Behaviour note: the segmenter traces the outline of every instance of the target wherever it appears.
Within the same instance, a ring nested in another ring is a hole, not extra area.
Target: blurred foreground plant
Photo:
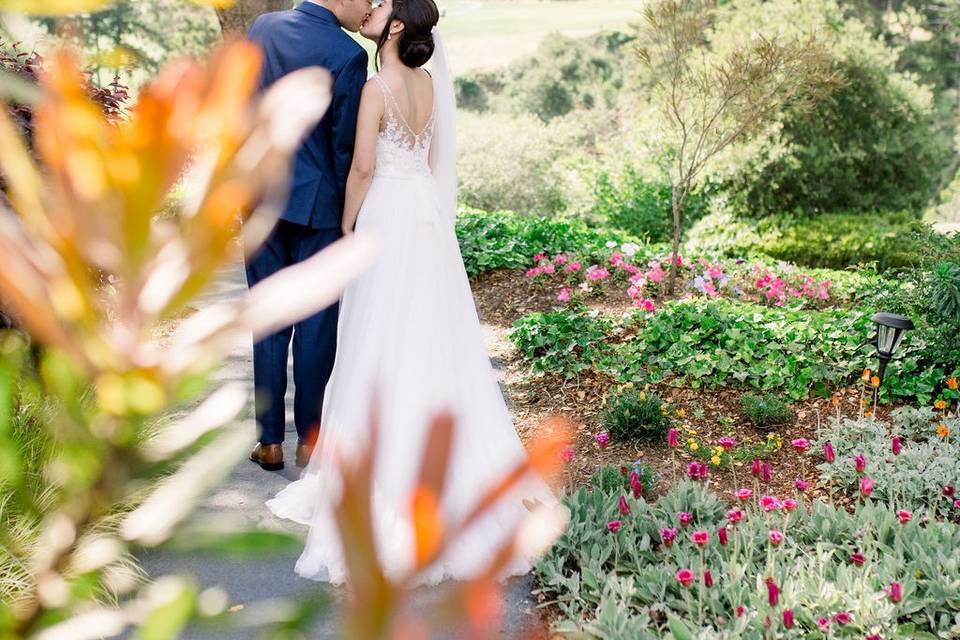
[[[5,111],[0,108],[0,167],[15,213],[0,210],[0,295],[19,324],[47,348],[38,371],[52,408],[41,424],[54,445],[40,476],[47,486],[42,503],[19,469],[20,458],[9,427],[19,402],[17,370],[6,366],[0,374],[0,478],[5,496],[40,524],[34,543],[20,549],[6,524],[0,532],[0,543],[23,567],[28,580],[15,601],[0,603],[0,638],[97,638],[117,635],[130,625],[142,626],[141,637],[174,638],[194,614],[221,615],[227,601],[215,592],[200,595],[187,580],[166,577],[134,594],[135,584],[111,582],[110,567],[133,545],[156,545],[166,541],[206,487],[220,479],[251,442],[254,434],[239,430],[220,431],[247,403],[242,384],[219,388],[175,425],[156,427],[157,417],[199,395],[227,345],[237,339],[256,339],[297,321],[335,300],[341,289],[371,260],[371,241],[356,237],[262,283],[242,302],[207,307],[187,320],[166,345],[158,339],[158,325],[184,312],[230,260],[240,217],[248,250],[267,235],[285,198],[289,161],[305,133],[320,119],[329,101],[329,75],[313,68],[290,75],[261,96],[255,95],[260,63],[259,50],[247,43],[222,46],[208,65],[186,62],[169,65],[142,94],[129,119],[113,125],[90,98],[81,72],[69,52],[54,53],[41,79],[43,95],[35,110],[35,149],[44,166],[38,167]],[[159,220],[155,215],[185,175],[191,186],[173,216]],[[104,518],[132,507],[148,489],[151,494],[125,519],[118,533],[93,533]],[[239,532],[207,537],[209,548],[238,548],[251,543]],[[252,532],[262,548],[290,542],[287,535]],[[94,593],[112,592],[122,604],[113,608],[90,606]],[[171,476],[154,489],[152,485],[163,475]]]

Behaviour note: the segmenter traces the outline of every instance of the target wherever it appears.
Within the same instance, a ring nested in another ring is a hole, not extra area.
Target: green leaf
[[[672,615],[668,615],[668,625],[672,635],[675,640],[694,640],[694,635],[693,631],[686,622]]]
[[[167,578],[150,585],[148,597],[153,599],[152,608],[135,636],[137,640],[172,640],[178,637],[194,614],[197,593],[194,586],[181,578]]]
[[[278,555],[292,553],[302,548],[303,540],[298,536],[286,532],[259,530],[237,531],[186,530],[176,535],[167,545],[174,549],[183,552],[200,552],[236,558],[259,558],[274,554]]]

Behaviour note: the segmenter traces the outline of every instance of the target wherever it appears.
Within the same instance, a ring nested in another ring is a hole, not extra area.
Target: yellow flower
[[[960,386],[956,377],[951,376],[947,379],[946,384],[949,389],[956,391]]]
[[[722,453],[724,450],[722,446],[715,446],[714,449],[713,448],[715,454],[722,454]]]
[[[626,383],[624,386],[624,388],[629,389],[633,389],[634,385],[632,382],[630,383]]]
[[[642,401],[645,401],[646,399],[646,394],[645,392],[641,392],[639,395],[639,399]]]
[[[871,417],[873,414],[873,412],[868,410],[866,411],[864,411],[864,417]]]
[[[694,451],[695,451],[699,449],[699,447],[698,443],[694,442],[692,442],[691,444],[690,442],[689,448]]]
[[[676,413],[679,418],[684,418],[685,416],[685,410],[682,408],[678,408],[680,409],[677,409]]]
[[[950,434],[950,430],[944,423],[940,423],[937,429],[937,433],[939,437],[944,438],[948,437]]]
[[[870,381],[873,388],[878,388],[880,385],[880,378],[877,376],[873,376]]]
[[[861,378],[864,383],[869,382],[871,378],[872,373],[870,369],[868,368],[863,371]]]
[[[946,401],[942,399],[935,401],[934,407],[935,409],[940,410],[944,410],[946,407]]]
[[[715,455],[711,457],[711,461],[715,466],[719,466],[721,462],[721,459],[719,455]]]

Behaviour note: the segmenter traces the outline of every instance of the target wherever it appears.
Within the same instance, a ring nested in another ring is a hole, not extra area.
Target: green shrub
[[[547,372],[560,372],[569,379],[593,368],[595,360],[604,356],[610,350],[605,341],[613,326],[611,322],[597,314],[578,310],[559,310],[551,312],[535,312],[524,317],[515,322],[509,333],[510,339],[531,363],[531,373],[541,375]]]
[[[633,166],[627,165],[618,177],[603,170],[598,176],[594,188],[594,212],[606,223],[613,227],[622,229],[634,235],[647,238],[651,242],[666,242],[672,239],[672,186],[666,183],[654,183],[643,179]],[[684,221],[687,226],[704,215],[710,205],[707,199],[701,192],[694,192],[685,200]]]
[[[686,244],[687,252],[717,256],[746,257],[761,254],[803,266],[839,269],[865,264],[874,264],[881,271],[908,267],[920,261],[929,231],[914,214],[908,212],[860,214],[852,213],[833,213],[810,217],[781,214],[755,221],[736,217],[728,210],[709,214],[693,225]]]
[[[753,394],[747,394],[741,397],[741,406],[744,416],[756,427],[760,429],[767,429],[787,424],[793,420],[794,415],[788,404],[772,394],[757,395]]]
[[[730,545],[717,544],[717,530],[728,523],[723,514],[729,507],[701,485],[683,480],[654,502],[627,497],[628,514],[620,513],[621,489],[580,491],[563,499],[571,515],[563,536],[534,568],[541,592],[560,612],[552,631],[579,637],[614,638],[709,638],[822,637],[816,624],[819,617],[830,619],[842,610],[853,614],[847,626],[831,625],[838,637],[860,637],[875,633],[885,637],[949,637],[960,616],[960,560],[954,552],[960,541],[960,526],[948,522],[922,523],[920,517],[904,526],[898,522],[894,507],[875,500],[850,512],[819,501],[788,514],[776,512],[768,516],[748,507],[746,517],[735,527],[729,527]],[[702,551],[689,540],[692,528],[710,532],[710,541]],[[693,570],[697,580],[686,590],[675,577],[679,569]],[[894,604],[885,594],[893,581],[903,585],[903,600]],[[660,528],[677,527],[678,535],[669,547],[661,543]],[[780,587],[777,607],[770,605],[766,581],[769,577]],[[679,529],[676,516],[680,510],[694,514],[691,529]],[[787,539],[773,550],[769,543],[769,530],[780,529]],[[781,610],[789,608],[795,613],[794,627],[788,631],[783,628]],[[711,570],[713,587],[702,587],[702,569]],[[868,560],[858,568],[848,559],[858,551]],[[622,526],[611,533],[606,524],[616,519]]]
[[[613,395],[606,399],[601,415],[601,421],[606,431],[615,439],[622,440],[662,441],[671,424],[670,407],[657,395],[645,389],[639,390],[634,387],[615,391]]]
[[[611,467],[603,467],[590,478],[589,485],[599,491],[606,493],[615,493],[619,491],[626,495],[632,495],[632,488],[630,482],[630,472],[636,472],[641,482],[643,495],[652,495],[655,481],[655,469],[636,460],[632,465],[624,465],[619,468]]]

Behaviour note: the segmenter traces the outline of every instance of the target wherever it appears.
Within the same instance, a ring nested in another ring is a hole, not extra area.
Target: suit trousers
[[[283,443],[285,431],[285,395],[287,387],[287,365],[291,337],[293,341],[294,423],[300,442],[315,442],[318,430],[325,389],[332,371],[336,350],[338,310],[337,303],[300,322],[265,338],[255,344],[253,350],[255,403],[261,443],[265,445]],[[264,245],[246,264],[247,281],[250,287],[284,268],[308,259],[340,238],[342,234],[339,228],[316,229],[279,219],[276,227]]]

